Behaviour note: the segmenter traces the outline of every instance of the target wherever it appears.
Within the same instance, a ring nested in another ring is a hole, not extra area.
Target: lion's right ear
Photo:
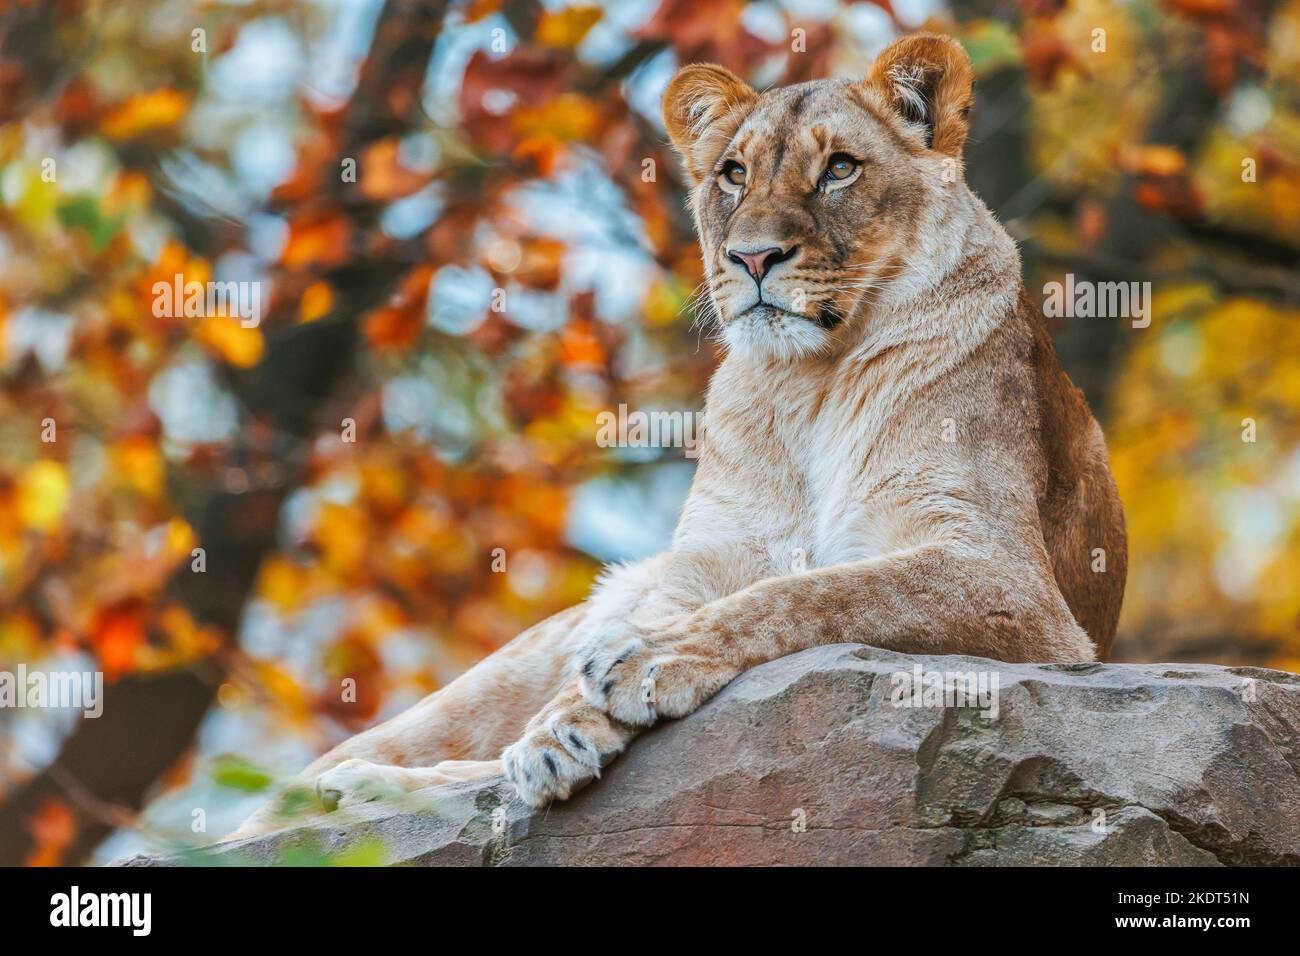
[[[667,86],[663,99],[663,113],[665,124],[673,145],[682,157],[687,172],[696,183],[707,176],[721,151],[734,133],[748,109],[758,98],[758,94],[740,78],[723,67],[711,64],[691,64],[682,68]]]

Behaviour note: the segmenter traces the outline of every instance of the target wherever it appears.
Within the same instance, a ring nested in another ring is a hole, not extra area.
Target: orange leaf
[[[336,266],[345,263],[350,257],[349,245],[350,231],[347,221],[340,215],[321,219],[317,218],[290,222],[288,240],[281,258],[283,264],[290,269],[298,269],[313,265]]]
[[[362,193],[369,198],[379,200],[390,200],[404,197],[421,189],[428,181],[427,176],[411,170],[401,164],[399,158],[400,141],[394,137],[374,143],[366,150],[360,163],[361,177],[359,184]]]
[[[381,350],[405,351],[418,342],[425,325],[425,315],[423,311],[408,307],[385,306],[371,312],[366,318],[364,324],[364,333],[372,347]]]
[[[561,336],[561,351],[565,365],[600,367],[605,360],[605,351],[594,331],[592,324],[586,321],[578,320],[569,323],[563,330]]]
[[[71,810],[61,801],[51,798],[46,798],[28,824],[34,840],[34,846],[24,862],[25,866],[42,867],[58,866],[62,861],[63,853],[75,838],[77,830],[75,818]]]
[[[324,668],[332,686],[320,699],[322,709],[342,719],[359,722],[370,719],[377,713],[382,698],[382,661],[375,649],[359,634],[348,634],[325,650]],[[353,692],[345,696],[342,692],[344,679],[352,681],[350,688]]]
[[[470,0],[460,12],[466,23],[475,23],[495,13],[500,9],[502,0]]]
[[[1021,30],[1020,43],[1027,74],[1032,85],[1039,88],[1050,88],[1058,74],[1067,69],[1083,72],[1080,63],[1070,49],[1057,35],[1051,26],[1039,21],[1030,21]]]
[[[163,493],[165,482],[165,462],[161,452],[151,438],[144,435],[132,435],[111,446],[109,455],[112,466],[112,474],[119,477],[123,485],[132,489],[147,498],[156,499]]]
[[[522,243],[522,259],[513,276],[521,283],[533,289],[551,290],[557,287],[562,273],[563,259],[567,247],[563,242],[545,237],[536,237]]]
[[[107,608],[101,608],[96,611],[88,641],[97,653],[106,675],[111,679],[134,668],[137,649],[144,644],[146,636],[143,606],[137,600],[128,600]]]
[[[512,158],[521,163],[531,161],[533,165],[542,176],[549,177],[555,172],[559,159],[562,154],[562,146],[555,138],[549,135],[530,136],[518,143],[511,153]]]
[[[431,267],[421,266],[412,270],[405,278],[389,304],[374,310],[366,316],[363,325],[364,334],[374,348],[402,351],[409,348],[419,341],[426,324],[426,304],[432,273]]]
[[[1186,158],[1176,147],[1161,145],[1142,144],[1127,147],[1121,150],[1120,157],[1121,165],[1126,171],[1156,176],[1169,176],[1181,174],[1186,168]]]
[[[189,105],[189,97],[175,89],[161,89],[135,95],[111,111],[103,120],[102,127],[105,134],[111,138],[120,140],[132,138],[147,132],[176,124],[185,113]]]

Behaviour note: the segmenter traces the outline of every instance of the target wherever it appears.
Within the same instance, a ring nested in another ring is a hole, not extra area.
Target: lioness
[[[585,603],[543,621],[410,710],[343,743],[304,771],[327,809],[433,785],[501,773],[533,807],[567,797],[658,718],[687,715],[745,669],[812,645],[852,640],[904,652],[976,655],[1008,661],[1070,662],[1105,659],[1114,635],[1127,571],[1124,520],[1100,428],[1060,366],[1043,319],[1024,293],[1015,244],[962,180],[961,159],[972,92],[970,63],[957,41],[916,34],[889,45],[863,81],[825,79],[759,94],[721,66],[690,64],[677,73],[663,96],[665,124],[693,185],[690,200],[700,239],[710,299],[727,353],[711,382],[697,472],[668,553],[607,571]],[[269,808],[252,817],[236,837],[283,824]]]

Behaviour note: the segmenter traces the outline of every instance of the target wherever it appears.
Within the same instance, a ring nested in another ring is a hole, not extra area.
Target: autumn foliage
[[[967,177],[1020,241],[1030,295],[1064,274],[1153,283],[1153,325],[1060,319],[1057,348],[1104,421],[1131,536],[1130,588],[1116,648],[1121,659],[1198,659],[1300,668],[1300,99],[1300,1],[958,3],[926,24],[902,21],[886,0],[801,17],[780,3],[701,0],[566,6],[522,2],[117,4],[6,4],[0,28],[0,666],[95,667],[113,695],[102,722],[0,718],[0,863],[82,860],[109,831],[131,821],[156,836],[192,840],[191,807],[234,805],[324,746],[414,702],[538,619],[582,599],[603,562],[662,546],[691,469],[680,448],[640,455],[595,444],[596,414],[614,407],[698,409],[718,348],[696,319],[701,273],[678,169],[657,115],[657,95],[678,63],[717,61],[762,87],[834,74],[861,75],[892,35],[922,26],[953,33],[968,47],[978,79]],[[155,314],[156,282],[259,282],[261,319]],[[139,760],[98,762],[84,754],[130,752]]]

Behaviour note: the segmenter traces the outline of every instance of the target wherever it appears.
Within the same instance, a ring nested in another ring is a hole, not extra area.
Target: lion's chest
[[[719,416],[710,410],[699,476],[678,532],[679,541],[728,554],[739,579],[748,581],[872,557],[896,549],[908,534],[907,520],[892,491],[901,478],[917,467],[907,443],[895,441],[892,432],[904,425],[906,401],[869,382],[858,384],[854,395],[826,394],[810,397],[774,390],[741,406],[727,404]]]

